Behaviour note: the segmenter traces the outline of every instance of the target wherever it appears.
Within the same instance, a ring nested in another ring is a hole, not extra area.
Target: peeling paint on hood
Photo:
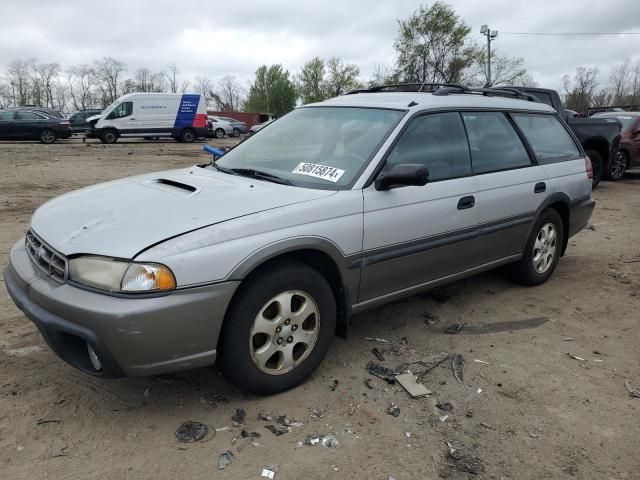
[[[37,209],[32,218],[31,227],[40,237],[64,255],[85,254],[103,255],[121,258],[133,258],[139,252],[152,245],[187,232],[228,220],[284,206],[330,196],[334,191],[308,189],[276,184],[250,178],[235,176],[196,167],[121,179],[74,191],[51,200]],[[177,195],[167,191],[149,186],[149,181],[163,179],[195,187],[196,193],[188,195]]]

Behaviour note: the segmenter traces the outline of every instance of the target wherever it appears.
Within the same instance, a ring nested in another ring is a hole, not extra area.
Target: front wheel
[[[627,168],[627,156],[625,152],[618,150],[614,157],[607,167],[605,174],[605,177],[609,180],[613,181],[617,181],[621,179],[624,175]]]
[[[601,156],[597,151],[593,150],[586,150],[586,153],[590,160],[592,165],[593,176],[592,181],[592,188],[596,188],[603,176],[604,164],[603,160]]]
[[[186,129],[182,131],[180,138],[181,141],[185,143],[193,143],[196,138],[195,132],[190,129]]]
[[[239,137],[241,133],[239,129],[238,128],[234,128],[233,131],[233,137]]]
[[[41,143],[47,144],[51,144],[55,142],[57,138],[57,136],[54,130],[48,128],[44,128],[39,134],[39,139]]]
[[[522,258],[511,267],[511,273],[514,280],[519,283],[529,286],[539,285],[546,282],[552,275],[558,263],[562,250],[565,233],[561,217],[556,210],[550,208],[543,211],[537,220],[525,247]]]
[[[247,284],[242,286],[228,311],[219,343],[219,358],[222,371],[226,377],[244,391],[260,394],[271,394],[287,390],[303,382],[318,367],[329,348],[335,329],[337,309],[333,293],[325,278],[317,271],[303,264],[291,262],[276,265],[249,279]]]
[[[109,130],[105,130],[101,133],[100,138],[101,142],[107,144],[112,144],[116,142],[118,138],[116,131],[112,129],[107,129]]]
[[[220,139],[224,138],[225,134],[225,133],[224,129],[220,128],[219,128],[214,131],[214,136],[219,139]]]

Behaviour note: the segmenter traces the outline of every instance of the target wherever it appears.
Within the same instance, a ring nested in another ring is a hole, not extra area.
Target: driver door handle
[[[473,196],[466,196],[461,198],[460,199],[457,206],[458,211],[459,210],[468,209],[474,207],[475,203],[475,197]]]

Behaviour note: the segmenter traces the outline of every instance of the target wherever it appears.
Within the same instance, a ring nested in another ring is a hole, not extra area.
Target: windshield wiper
[[[262,171],[249,168],[233,168],[229,170],[239,175],[246,176],[263,180],[270,181],[274,183],[282,184],[291,186],[295,185],[289,180],[267,172]]]
[[[217,170],[227,174],[234,175],[239,175],[233,170],[235,169],[231,169],[217,165],[215,162],[212,162],[208,165],[210,166]]]

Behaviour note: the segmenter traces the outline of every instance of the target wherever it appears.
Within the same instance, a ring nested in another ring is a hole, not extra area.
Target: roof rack
[[[348,94],[372,93],[385,92],[406,92],[429,93],[438,96],[445,96],[451,94],[480,94],[484,96],[494,96],[513,97],[534,102],[540,102],[535,96],[521,91],[513,87],[468,87],[463,85],[452,83],[405,83],[403,84],[380,85],[367,88],[354,90],[347,93]]]

